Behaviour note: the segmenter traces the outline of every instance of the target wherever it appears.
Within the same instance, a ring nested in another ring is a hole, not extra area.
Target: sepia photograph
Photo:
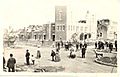
[[[62,73],[116,73],[116,75],[118,70],[117,57],[117,52],[118,54],[117,45],[117,37],[118,31],[117,33],[118,21],[118,7],[119,1],[117,0],[6,0],[2,2],[4,4],[2,8],[3,8],[1,13],[2,17],[1,17],[4,25],[3,26],[3,50],[2,54],[3,66],[3,71],[4,73],[9,72],[44,73],[57,73],[55,72]]]

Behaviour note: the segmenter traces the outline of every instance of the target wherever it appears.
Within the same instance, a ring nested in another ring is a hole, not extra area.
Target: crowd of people
[[[83,58],[85,58],[85,56],[88,44],[87,46],[87,44],[84,40],[84,42],[78,42],[73,44],[73,43],[66,41],[68,42],[58,41],[60,42],[56,42],[55,45],[55,50],[51,50],[51,55],[50,53],[51,59],[51,61],[58,62],[61,60],[60,55],[59,53],[61,48],[63,48],[66,50],[64,51],[69,51],[69,58],[75,59],[74,58],[76,57],[76,53],[74,53],[79,51],[82,55],[79,55]],[[35,64],[35,60],[38,59],[42,58],[41,57],[40,47],[38,45],[38,49],[36,53],[37,53],[36,57],[35,58],[33,54],[30,54],[29,50],[27,48],[25,56],[26,60],[26,65],[32,65],[30,64],[34,65]],[[107,42],[103,43],[105,42],[99,41],[97,42],[95,42],[95,49],[106,49],[104,48],[108,49],[109,47],[110,52],[111,52],[113,48],[113,45],[110,41],[109,43]],[[13,54],[10,54],[10,57],[7,62],[8,72],[15,72],[15,68],[16,60],[17,59],[13,58]],[[5,64],[6,62],[4,56],[3,59],[3,69],[7,69],[5,68]],[[115,41],[115,49],[117,52],[117,41]]]
[[[111,42],[104,41],[106,42],[101,41],[95,42],[95,49],[104,49],[109,50],[110,54],[112,52],[114,47],[115,47],[116,52],[117,50],[117,41],[116,39],[114,44]]]
[[[82,52],[82,58],[85,58],[85,55],[87,47],[87,43],[86,42],[82,43],[83,42],[77,42],[74,44],[70,42],[68,42],[68,41],[63,44],[63,41],[61,44],[61,40],[60,42],[56,42],[56,47],[58,50],[59,52],[60,48],[63,48],[64,47],[66,51],[70,51],[70,55],[68,56],[71,58],[75,58],[76,56],[75,52],[80,51],[81,54]],[[53,51],[52,50],[52,52],[53,52]]]

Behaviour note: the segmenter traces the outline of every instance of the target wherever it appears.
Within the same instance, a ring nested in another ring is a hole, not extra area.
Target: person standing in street
[[[67,52],[67,41],[65,44],[65,49]]]
[[[115,49],[117,52],[117,40],[115,40]]]
[[[56,52],[55,57],[55,62],[59,62],[61,60],[60,57],[59,52]]]
[[[63,41],[61,41],[61,47],[63,47],[64,43],[63,45]]]
[[[58,48],[60,51],[60,43],[58,41]]]
[[[109,46],[107,41],[105,42],[105,46],[106,48],[104,49],[108,49]]]
[[[85,58],[86,49],[84,45],[82,48],[82,58]]]
[[[82,47],[82,43],[80,41],[80,50]]]
[[[63,47],[63,42],[61,37],[60,40],[61,47]]]
[[[15,68],[16,60],[17,59],[13,58],[13,54],[10,54],[10,57],[7,62],[8,72],[11,72],[11,68],[13,73],[14,71],[15,73]]]
[[[97,49],[97,42],[95,42],[95,49]]]
[[[51,55],[52,57],[52,61],[54,61],[56,53],[52,50]]]
[[[87,47],[87,43],[84,43],[85,50]]]
[[[37,50],[37,59],[41,58],[41,55],[40,50]]]
[[[109,45],[110,53],[111,53],[113,48],[113,44],[111,43],[109,43]]]
[[[78,51],[78,47],[79,47],[78,43],[76,43],[76,53]]]
[[[3,69],[6,69],[5,66],[6,61],[5,60],[4,55],[3,58]]]
[[[28,51],[30,50],[26,50],[26,56],[25,54],[26,60],[27,65],[30,65],[29,58],[30,60],[30,53]]]
[[[37,53],[37,57],[38,59],[41,58],[40,47],[41,46],[38,46]]]

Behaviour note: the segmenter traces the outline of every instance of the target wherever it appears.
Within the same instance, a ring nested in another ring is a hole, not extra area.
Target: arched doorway
[[[36,40],[37,39],[37,35],[34,35],[34,39]]]
[[[53,34],[52,37],[52,41],[55,41],[55,34]]]

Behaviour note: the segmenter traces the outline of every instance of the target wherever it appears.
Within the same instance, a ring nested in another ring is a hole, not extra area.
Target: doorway
[[[36,40],[37,39],[37,35],[34,35],[34,39]]]
[[[52,35],[52,41],[55,41],[55,35]]]

